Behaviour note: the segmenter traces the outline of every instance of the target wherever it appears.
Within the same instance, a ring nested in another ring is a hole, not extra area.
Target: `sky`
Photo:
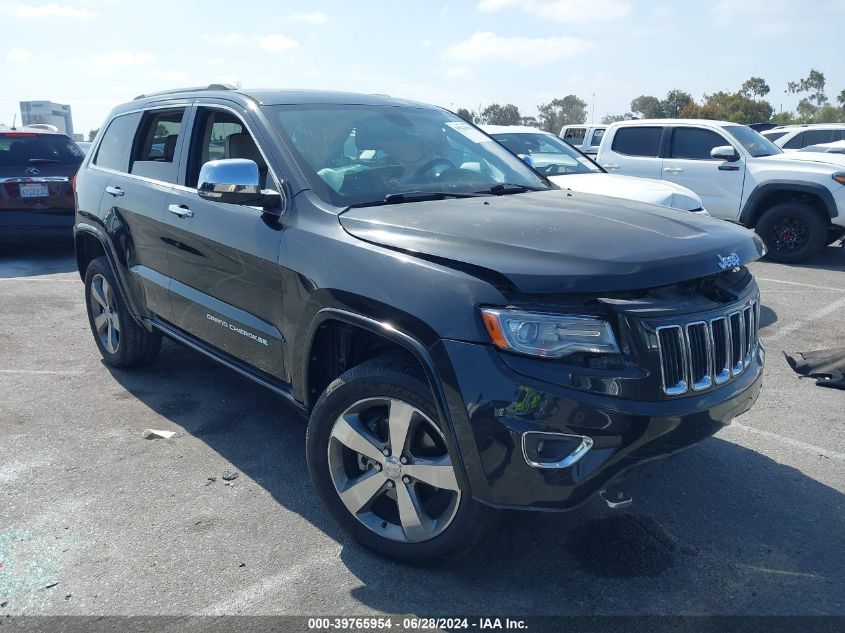
[[[537,105],[571,93],[583,98],[597,121],[605,114],[628,112],[631,99],[644,93],[663,97],[670,89],[681,88],[697,98],[721,90],[734,91],[751,75],[764,77],[773,90],[767,97],[777,111],[794,109],[799,97],[785,93],[788,81],[798,80],[814,68],[825,74],[831,100],[845,87],[845,41],[841,29],[845,21],[845,0],[677,0],[673,2],[634,0],[421,0],[287,1],[149,0],[126,2],[115,0],[0,1],[0,123],[10,124],[21,100],[50,100],[71,105],[76,132],[98,128],[112,107],[144,92],[218,82],[237,83],[246,88],[314,88],[380,93],[437,104],[453,110],[463,106],[473,111],[492,102],[516,104],[524,116],[536,114]]]

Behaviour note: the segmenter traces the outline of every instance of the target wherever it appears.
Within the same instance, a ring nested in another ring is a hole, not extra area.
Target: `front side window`
[[[712,159],[710,153],[713,148],[731,144],[723,136],[711,130],[689,127],[678,127],[673,130],[671,145],[670,156],[677,159],[706,160]]]
[[[782,150],[769,140],[754,130],[744,125],[732,125],[723,127],[726,132],[742,145],[747,152],[753,157],[758,157],[769,156],[782,153]]]
[[[68,165],[81,163],[84,155],[69,137],[59,134],[47,134],[20,132],[0,133],[0,167],[26,167],[45,164],[53,164]]]
[[[530,155],[536,170],[546,175],[557,175],[575,173],[599,173],[604,171],[591,160],[569,145],[553,135],[541,132],[534,133],[493,133],[493,137],[512,152],[518,155]]]
[[[631,156],[650,157],[657,157],[659,153],[663,129],[662,127],[644,127],[633,126],[629,127],[620,127],[615,133],[611,149],[617,153]]]
[[[470,195],[488,192],[497,185],[528,189],[549,189],[548,183],[491,138],[459,117],[441,109],[369,105],[317,104],[310,105],[264,106],[269,118],[299,164],[312,189],[322,198],[337,206],[379,203],[392,194],[419,192],[448,195]]]
[[[138,124],[141,117],[141,113],[133,113],[115,117],[108,126],[104,133],[92,163],[98,166],[124,172],[128,170],[129,157]]]

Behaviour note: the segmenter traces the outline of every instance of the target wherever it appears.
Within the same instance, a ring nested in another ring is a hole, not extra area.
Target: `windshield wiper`
[[[457,198],[476,197],[481,194],[472,193],[446,192],[442,191],[410,191],[406,192],[387,194],[382,201],[387,204],[433,200],[440,200],[448,198]]]
[[[532,187],[511,183],[498,183],[489,188],[488,192],[497,195],[504,195],[517,193],[521,193],[529,191],[545,191],[545,188]]]

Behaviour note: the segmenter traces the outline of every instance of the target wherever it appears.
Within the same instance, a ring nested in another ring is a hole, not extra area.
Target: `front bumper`
[[[580,391],[515,373],[492,346],[454,341],[441,341],[431,351],[441,377],[467,486],[473,497],[486,504],[503,507],[555,510],[571,509],[605,487],[615,477],[644,462],[676,452],[715,434],[735,417],[748,410],[757,399],[762,382],[763,348],[758,346],[746,371],[733,382],[707,392],[656,402],[632,400]],[[522,439],[525,432],[560,433],[589,437],[593,446],[577,462],[566,468],[548,469],[529,466],[523,454]]]

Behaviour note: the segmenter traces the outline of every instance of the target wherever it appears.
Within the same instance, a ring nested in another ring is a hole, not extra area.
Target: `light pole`
[[[595,93],[592,93],[592,98],[591,119],[591,124],[595,122],[594,120],[595,106]]]

